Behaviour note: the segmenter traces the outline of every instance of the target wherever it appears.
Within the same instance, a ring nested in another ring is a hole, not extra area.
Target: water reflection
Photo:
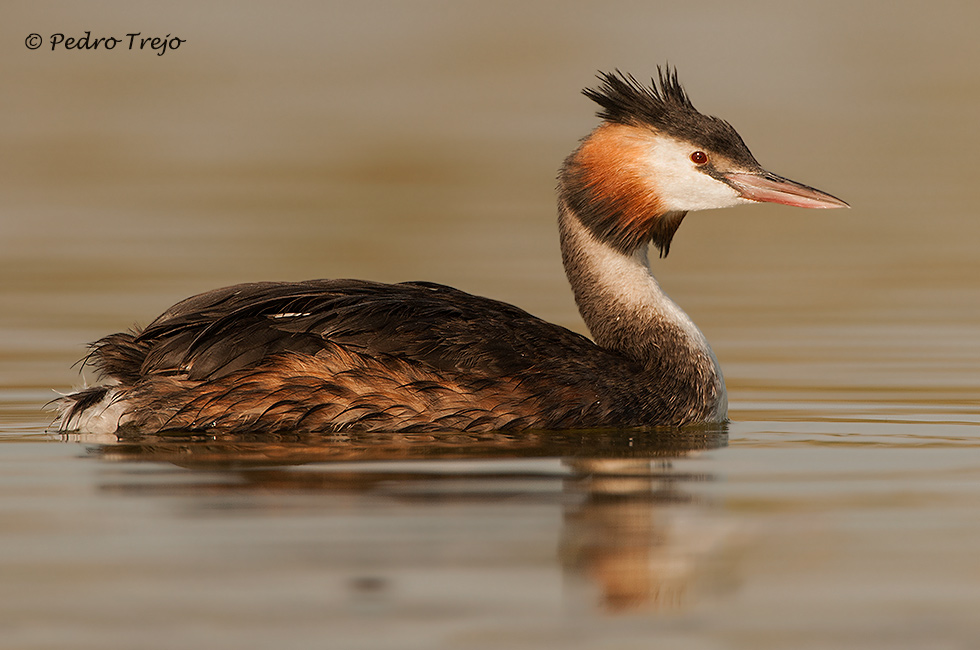
[[[208,435],[173,432],[145,435],[135,431],[124,431],[117,435],[105,436],[73,433],[65,435],[68,441],[97,444],[96,453],[107,459],[166,462],[189,468],[209,469],[294,465],[324,462],[437,460],[493,460],[523,458],[634,458],[645,459],[678,457],[691,452],[727,446],[727,426],[705,426],[670,428],[504,433],[413,433],[341,432],[329,434],[292,433],[241,435]]]
[[[617,612],[645,609],[683,609],[688,588],[698,574],[697,561],[703,558],[706,531],[702,525],[691,526],[691,512],[707,506],[683,490],[685,482],[714,480],[710,475],[677,473],[668,463],[653,468],[648,461],[603,459],[599,460],[565,460],[575,473],[566,483],[566,492],[583,494],[579,504],[565,508],[559,557],[571,583],[587,580],[595,583],[601,607],[606,611]],[[685,514],[682,524],[674,515],[683,510]]]
[[[379,501],[400,514],[430,515],[437,504],[465,504],[475,516],[503,516],[503,526],[520,527],[521,508],[545,506],[559,511],[558,539],[552,538],[552,567],[562,573],[566,602],[605,612],[677,610],[689,605],[686,594],[701,573],[698,566],[720,550],[718,518],[711,516],[711,505],[689,490],[695,484],[715,479],[711,474],[681,471],[679,459],[728,444],[726,427],[683,430],[544,432],[528,434],[409,434],[347,433],[326,436],[294,435],[223,438],[196,436],[126,434],[115,441],[90,444],[89,451],[104,461],[171,464],[193,471],[201,480],[161,480],[158,472],[149,480],[139,472],[126,472],[121,483],[117,471],[103,490],[139,495],[241,493],[315,494],[367,500],[375,507],[363,509],[377,514]],[[353,578],[350,589],[371,601],[389,582],[383,574]],[[369,543],[396,546],[405,554],[405,539],[371,539]],[[485,540],[467,539],[463,542],[471,552]],[[513,463],[524,458],[549,462]]]

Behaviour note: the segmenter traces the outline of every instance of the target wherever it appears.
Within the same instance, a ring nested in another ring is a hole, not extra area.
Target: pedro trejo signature
[[[67,36],[63,33],[53,33],[46,39],[34,32],[28,36],[25,43],[28,48],[34,50],[38,49],[47,41],[50,45],[51,51],[61,50],[115,50],[118,46],[120,50],[137,50],[154,51],[158,57],[170,50],[175,50],[188,40],[169,34],[165,36],[143,36],[141,32],[126,33],[123,37],[107,36],[92,37],[91,31],[85,31],[81,37]]]

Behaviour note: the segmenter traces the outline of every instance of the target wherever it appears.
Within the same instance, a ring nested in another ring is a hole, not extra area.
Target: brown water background
[[[980,444],[980,221],[977,217],[980,82],[979,5],[963,2],[706,2],[692,3],[5,2],[0,23],[0,608],[1,648],[267,647],[294,648],[811,648],[968,648],[980,645]],[[262,441],[249,445],[65,439],[49,431],[45,402],[83,380],[72,366],[92,339],[149,321],[173,302],[197,292],[242,281],[328,277],[437,281],[509,302],[583,332],[560,265],[554,221],[554,179],[558,164],[595,123],[592,104],[578,94],[598,70],[622,69],[646,78],[667,61],[677,66],[696,107],[732,122],[763,166],[849,200],[848,212],[753,206],[689,215],[655,274],[707,335],[727,375],[733,421],[724,440],[682,441],[702,451],[682,455],[620,439]],[[50,51],[51,34],[82,35],[124,37],[112,51]],[[139,49],[139,37],[169,35],[187,40],[164,54]],[[46,39],[37,51],[24,46],[31,32]],[[141,32],[132,51],[125,34]]]

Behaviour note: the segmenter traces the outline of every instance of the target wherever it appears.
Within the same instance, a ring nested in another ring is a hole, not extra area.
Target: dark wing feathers
[[[316,280],[296,283],[259,283],[233,286],[201,294],[178,303],[136,335],[112,335],[129,337],[126,356],[107,363],[98,350],[117,350],[118,340],[111,346],[96,344],[96,362],[107,374],[116,376],[179,375],[198,381],[216,379],[280,353],[288,352],[314,356],[327,341],[371,355],[392,355],[427,365],[434,369],[462,371],[490,377],[519,373],[530,366],[546,364],[557,355],[566,363],[571,358],[611,354],[600,350],[587,338],[537,318],[511,305],[431,283],[384,284],[351,280]]]
[[[230,432],[306,428],[322,431],[367,428],[398,430],[568,428],[635,425],[675,421],[671,392],[650,391],[648,372],[620,354],[599,347],[585,337],[535,317],[511,305],[429,283],[384,284],[351,280],[318,280],[305,282],[244,284],[200,294],[175,305],[141,331],[112,335],[96,343],[89,359],[103,374],[119,380],[119,399],[128,404],[125,424],[147,430],[213,428]],[[71,423],[80,410],[71,405],[65,422]],[[86,405],[108,394],[105,390],[86,398]]]

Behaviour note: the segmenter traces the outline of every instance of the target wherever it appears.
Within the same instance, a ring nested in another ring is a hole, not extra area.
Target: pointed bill
[[[805,208],[817,208],[824,209],[850,207],[847,203],[827,193],[768,172],[754,173],[731,172],[723,174],[727,182],[744,198],[752,201],[777,203]]]

